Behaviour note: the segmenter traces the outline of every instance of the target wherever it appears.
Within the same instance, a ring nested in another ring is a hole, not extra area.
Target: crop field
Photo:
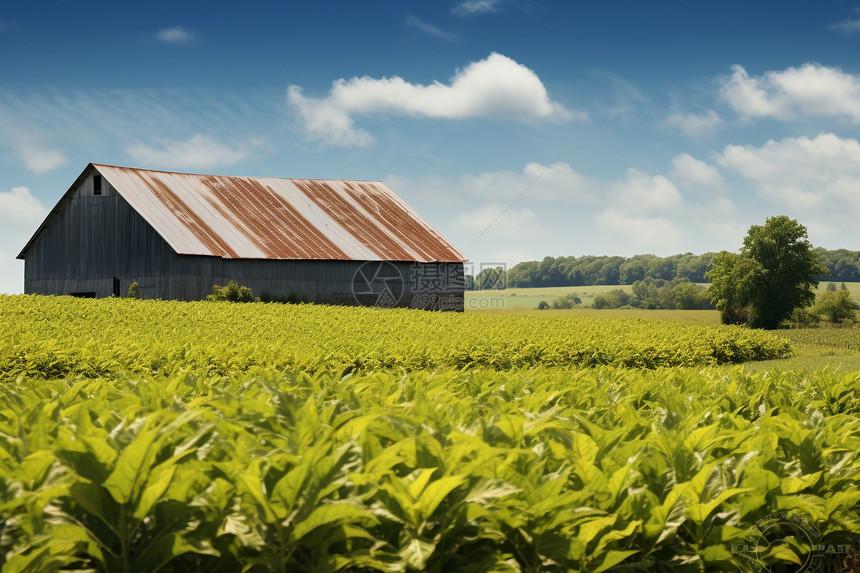
[[[641,367],[711,365],[786,357],[792,352],[788,341],[772,334],[731,327],[710,327],[633,319],[602,319],[570,315],[524,316],[510,315],[500,316],[463,313],[426,313],[400,309],[351,308],[308,305],[187,303],[114,299],[98,300],[21,296],[0,298],[3,315],[0,354],[0,371],[13,378],[18,374],[47,377],[76,373],[99,375],[115,372],[152,372],[190,367],[208,374],[230,374],[257,366],[342,372],[351,370],[454,368],[482,366],[498,370],[514,367],[615,365]]]
[[[574,313],[454,314],[298,305],[169,302],[17,296],[0,298],[0,565],[2,573],[29,571],[181,572],[390,571],[784,571],[814,562],[814,571],[848,571],[860,539],[860,373],[748,371],[739,362],[789,357],[795,347],[780,335],[714,325],[631,318],[579,316]]]

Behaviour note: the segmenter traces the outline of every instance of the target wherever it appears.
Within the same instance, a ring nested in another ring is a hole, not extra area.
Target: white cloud
[[[377,79],[366,77],[335,80],[328,96],[322,100],[303,96],[301,87],[292,85],[288,89],[287,100],[295,111],[308,136],[329,145],[350,146],[367,146],[373,143],[372,135],[354,125],[353,115],[372,114],[396,114],[445,119],[486,118],[511,119],[521,121],[562,121],[587,117],[583,113],[570,111],[560,104],[551,100],[544,85],[534,71],[501,54],[493,53],[487,58],[470,64],[464,69],[458,70],[448,85],[437,82],[427,85],[413,84],[399,77]]]
[[[453,223],[455,228],[475,236],[507,238],[531,238],[540,232],[541,224],[534,211],[528,208],[519,209],[506,207],[500,204],[492,203],[478,208],[472,211],[459,215]]]
[[[236,152],[219,154],[214,161],[198,160],[190,162],[195,165],[213,165],[220,160],[234,165],[236,155],[262,151],[252,133],[245,131],[249,125],[263,127],[260,121],[261,113],[272,116],[280,113],[278,106],[268,107],[264,100],[222,100],[206,91],[194,89],[156,90],[61,90],[24,91],[0,88],[0,160],[27,167],[34,172],[43,172],[62,164],[79,163],[81,167],[92,160],[122,165],[129,161],[129,150],[138,151],[143,159],[155,155],[152,151],[163,151],[170,143],[175,148],[195,134],[206,133],[215,153],[225,150]],[[165,166],[179,162],[165,160]]]
[[[613,242],[621,242],[631,245],[635,245],[635,252],[643,253],[650,252],[673,252],[681,241],[682,233],[674,223],[667,218],[659,217],[647,217],[635,216],[616,209],[607,209],[595,217],[596,226],[604,235],[612,237]]]
[[[452,13],[461,16],[470,16],[493,12],[497,11],[500,1],[498,0],[472,0],[468,1],[462,2],[452,9]]]
[[[634,169],[628,169],[626,180],[617,182],[614,186],[616,197],[616,205],[626,211],[640,214],[661,211],[672,210],[681,205],[682,197],[675,185],[665,177],[661,175],[651,176]]]
[[[406,25],[420,30],[430,35],[450,41],[456,39],[456,35],[445,31],[432,24],[426,22],[415,16],[410,14],[406,20]]]
[[[851,33],[860,31],[860,18],[855,20],[848,20],[840,22],[834,24],[829,28],[836,30],[846,33]]]
[[[156,38],[161,42],[173,44],[183,44],[192,42],[196,37],[192,33],[181,27],[176,26],[157,31]]]
[[[752,77],[739,65],[732,66],[732,75],[724,81],[721,91],[722,96],[742,118],[771,118],[787,120],[803,116],[818,116],[848,119],[855,124],[860,122],[860,78],[840,70],[815,64],[806,64],[798,68],[791,67],[783,71],[770,71],[759,77]]]
[[[15,143],[13,146],[17,155],[26,169],[35,174],[43,174],[66,164],[68,160],[65,154],[57,149],[43,148],[27,144],[19,144]]]
[[[774,203],[798,211],[821,210],[844,214],[860,215],[860,143],[855,139],[843,139],[831,133],[823,133],[812,139],[806,137],[788,138],[778,141],[770,140],[761,147],[732,145],[727,146],[717,158],[721,165],[736,172],[751,182],[759,194]]]
[[[33,195],[27,187],[13,187],[9,192],[0,192],[0,292],[12,294],[17,294],[23,292],[23,264],[15,258],[35,231],[37,227],[47,215],[48,209]]]
[[[534,162],[529,162],[520,173],[507,170],[483,173],[476,175],[463,175],[459,181],[458,188],[467,194],[484,198],[512,200],[521,196],[523,201],[536,200],[544,201],[559,200],[568,200],[583,203],[595,203],[599,196],[601,183],[577,172],[564,162],[558,162],[547,166]]]
[[[685,153],[676,156],[672,161],[673,169],[669,176],[672,180],[677,182],[685,187],[692,188],[702,187],[709,188],[715,188],[719,187],[723,184],[723,180],[717,169],[712,166]]]
[[[47,214],[47,210],[38,198],[32,195],[28,187],[18,186],[20,187],[13,187],[10,192],[0,192],[0,221],[5,228],[8,224],[21,223],[28,225],[34,222],[40,222]]]
[[[713,131],[724,123],[722,119],[714,110],[708,110],[708,112],[703,114],[681,113],[674,113],[668,116],[664,123],[670,126],[680,130],[689,137],[697,137]]]
[[[249,156],[253,148],[260,145],[260,141],[251,139],[232,148],[220,142],[210,135],[195,134],[189,139],[184,141],[159,139],[155,145],[149,145],[142,142],[137,142],[126,147],[126,151],[136,162],[154,167],[181,169],[198,169],[203,170],[219,167],[226,167],[236,164]]]

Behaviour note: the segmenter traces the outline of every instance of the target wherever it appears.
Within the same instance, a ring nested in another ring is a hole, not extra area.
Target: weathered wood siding
[[[231,279],[251,288],[255,294],[276,297],[297,296],[306,301],[339,304],[385,304],[376,291],[356,296],[356,285],[361,283],[359,272],[371,278],[380,264],[386,265],[382,274],[395,275],[385,279],[396,295],[395,306],[401,306],[463,311],[463,263],[368,263],[352,261],[222,259],[217,257],[177,255],[162,237],[103,179],[101,196],[93,196],[92,172],[66,199],[65,203],[26,252],[25,261],[25,293],[61,295],[92,293],[97,297],[106,297],[117,292],[124,297],[132,281],[139,283],[141,297],[183,300],[200,300],[210,293],[214,284],[227,284]]]

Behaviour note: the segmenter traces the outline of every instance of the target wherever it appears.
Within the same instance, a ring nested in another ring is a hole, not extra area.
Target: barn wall
[[[368,304],[463,311],[463,263],[436,263],[288,260],[232,260],[215,257],[177,255],[161,236],[103,179],[102,196],[93,196],[92,173],[67,197],[66,202],[27,251],[25,266],[25,293],[64,295],[76,293],[105,297],[117,292],[124,297],[131,282],[139,282],[141,297],[183,300],[200,300],[210,293],[214,284],[224,285],[232,279],[251,288],[255,295],[278,297],[296,296],[306,301],[335,304]]]

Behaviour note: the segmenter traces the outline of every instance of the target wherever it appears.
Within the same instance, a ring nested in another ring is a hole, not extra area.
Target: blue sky
[[[477,263],[518,261],[565,255],[706,252],[738,249],[748,227],[783,213],[805,224],[816,247],[860,249],[860,1],[689,1],[524,2],[497,0],[413,2],[86,2],[4,1],[0,14],[0,292],[21,292],[24,264],[13,259],[47,213],[88,162],[200,173],[382,180]]]

